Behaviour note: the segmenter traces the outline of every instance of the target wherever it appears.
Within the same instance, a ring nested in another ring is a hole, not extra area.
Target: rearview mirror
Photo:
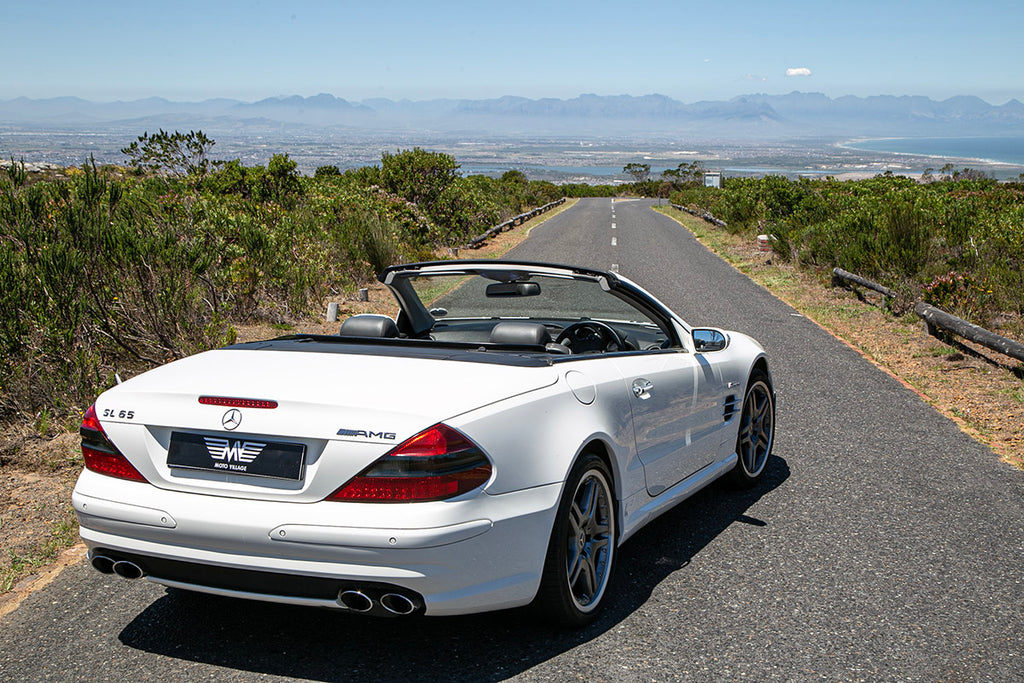
[[[728,337],[720,330],[709,328],[702,328],[692,330],[692,336],[696,352],[701,353],[711,352],[724,350],[728,345]]]
[[[485,295],[489,298],[518,297],[533,296],[540,295],[541,291],[540,285],[535,282],[502,282],[489,284],[486,288]]]

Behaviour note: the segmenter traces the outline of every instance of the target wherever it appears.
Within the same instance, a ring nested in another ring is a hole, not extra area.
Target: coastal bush
[[[961,172],[944,171],[943,180],[921,183],[909,178],[885,174],[859,181],[813,180],[789,180],[779,177],[727,179],[721,189],[692,187],[673,193],[670,201],[707,212],[727,222],[729,231],[754,236],[761,233],[774,234],[773,248],[779,256],[813,267],[841,267],[907,292],[916,293],[980,325],[994,325],[999,317],[1024,315],[1024,189],[1018,183],[1000,183],[965,169]]]
[[[186,134],[176,131],[169,133],[161,129],[155,134],[151,135],[146,132],[135,141],[120,151],[128,157],[130,166],[139,171],[161,172],[174,175],[179,174],[201,176],[205,174],[209,167],[208,155],[215,142],[201,131],[190,131]]]
[[[118,181],[110,181],[91,164],[86,164],[72,183],[38,183],[23,189],[5,187],[0,193],[0,215],[4,221],[0,249],[0,282],[5,310],[0,342],[5,351],[0,363],[0,414],[31,415],[43,409],[64,413],[81,403],[112,378],[117,359],[123,361],[122,370],[141,364],[150,364],[205,348],[224,339],[228,329],[221,318],[210,314],[203,284],[214,261],[207,236],[175,221],[165,221],[155,212],[146,186],[126,187]]]
[[[320,165],[315,170],[314,177],[324,177],[337,176],[341,175],[340,169],[335,165]]]
[[[259,321],[279,323],[319,311],[325,297],[370,278],[383,267],[404,260],[429,260],[438,247],[457,245],[509,217],[563,196],[559,187],[512,172],[501,178],[459,175],[453,157],[417,149],[385,155],[381,165],[341,171],[335,167],[304,178],[287,154],[274,154],[266,166],[244,166],[239,159],[214,162],[193,158],[194,169],[167,160],[154,172],[140,155],[136,173],[89,163],[49,180],[28,179],[21,164],[12,164],[0,178],[0,326],[0,419],[20,418],[38,425],[55,425],[84,408],[99,391],[113,383],[116,372],[126,376],[171,359],[233,341],[235,324]],[[189,139],[178,134],[163,141],[188,146]],[[155,136],[142,136],[136,150],[153,143]],[[199,145],[213,145],[204,135]]]

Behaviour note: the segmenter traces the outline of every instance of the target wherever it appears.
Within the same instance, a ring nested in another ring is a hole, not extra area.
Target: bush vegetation
[[[430,258],[438,248],[458,244],[509,217],[562,196],[555,184],[531,181],[515,170],[500,178],[462,177],[452,156],[416,149],[384,155],[381,165],[342,172],[336,167],[321,167],[313,177],[303,177],[287,154],[274,155],[266,166],[243,166],[240,161],[207,162],[207,152],[214,142],[201,134],[159,131],[125,149],[130,169],[100,168],[90,161],[61,179],[38,180],[13,161],[0,180],[0,358],[0,420],[21,419],[59,429],[63,417],[74,419],[99,391],[113,383],[116,371],[128,375],[164,361],[233,341],[233,324],[262,321],[276,323],[319,310],[325,296],[364,281],[387,265],[405,260]]]
[[[1024,312],[1024,184],[1000,183],[966,169],[923,182],[887,174],[864,180],[840,182],[833,179],[792,181],[776,176],[757,179],[728,179],[721,189],[691,187],[672,193],[671,202],[706,211],[727,222],[730,232],[771,235],[777,255],[813,267],[838,267],[876,280],[903,293],[908,301],[920,299],[990,329],[1008,320],[1019,322]]]

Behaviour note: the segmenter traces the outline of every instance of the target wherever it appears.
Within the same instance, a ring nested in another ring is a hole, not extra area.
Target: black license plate
[[[262,477],[296,480],[301,480],[304,463],[305,449],[304,444],[272,442],[250,437],[215,436],[176,432],[172,432],[168,452],[167,461],[168,467],[204,470]]]

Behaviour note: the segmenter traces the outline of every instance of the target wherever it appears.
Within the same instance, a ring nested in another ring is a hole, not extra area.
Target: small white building
[[[703,183],[704,187],[708,187],[721,188],[721,172],[705,172],[703,177],[704,181]]]

